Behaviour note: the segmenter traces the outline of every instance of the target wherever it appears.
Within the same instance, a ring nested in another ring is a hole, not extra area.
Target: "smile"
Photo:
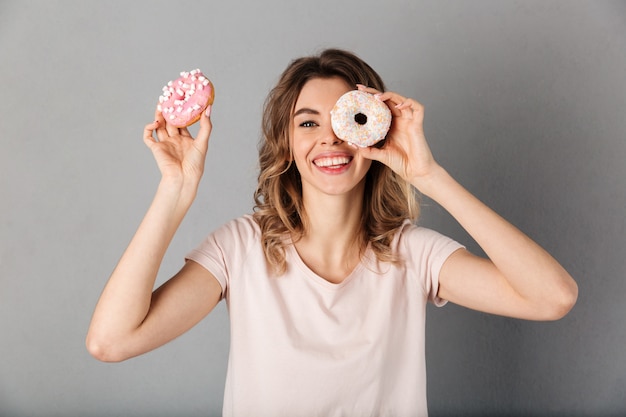
[[[338,168],[343,166],[349,164],[352,158],[347,156],[335,156],[333,157],[324,157],[314,160],[313,163],[317,166],[323,168]]]

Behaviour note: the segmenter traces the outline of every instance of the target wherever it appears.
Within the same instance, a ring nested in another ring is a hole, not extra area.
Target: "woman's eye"
[[[316,123],[312,121],[305,121],[300,124],[300,127],[312,127],[316,126]]]

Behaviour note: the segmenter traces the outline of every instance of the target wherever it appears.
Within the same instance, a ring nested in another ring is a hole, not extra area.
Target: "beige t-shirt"
[[[291,245],[287,251],[288,271],[280,277],[268,275],[260,238],[260,229],[250,215],[231,221],[207,237],[187,258],[201,264],[215,276],[222,287],[230,315],[231,341],[223,409],[224,416],[288,417],[339,416],[426,416],[425,317],[427,300],[442,306],[446,301],[436,298],[439,271],[446,258],[462,246],[437,232],[406,223],[394,241],[394,246],[405,260],[404,265],[378,264],[369,250],[365,258],[341,284],[333,284],[318,276],[307,267]]]

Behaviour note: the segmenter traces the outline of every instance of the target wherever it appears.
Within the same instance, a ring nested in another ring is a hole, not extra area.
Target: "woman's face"
[[[350,194],[356,190],[361,191],[364,183],[364,178],[371,164],[371,160],[360,157],[354,148],[338,138],[332,129],[330,112],[341,95],[353,89],[343,80],[339,78],[315,78],[308,81],[303,87],[295,104],[291,127],[290,144],[294,161],[302,179],[303,196],[318,194],[335,195]]]

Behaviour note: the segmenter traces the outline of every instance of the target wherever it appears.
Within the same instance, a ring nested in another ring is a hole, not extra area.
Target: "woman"
[[[231,347],[224,401],[224,415],[326,415],[426,415],[424,337],[426,301],[441,305],[449,301],[480,311],[532,320],[558,320],[576,303],[577,285],[565,270],[544,250],[461,187],[433,158],[423,132],[424,108],[416,101],[385,90],[381,79],[370,66],[349,52],[328,49],[317,56],[297,59],[290,64],[266,100],[255,213],[232,221],[210,234],[189,256],[181,270],[153,293],[153,288],[160,263],[175,232],[194,199],[202,175],[211,127],[208,110],[194,140],[186,129],[172,128],[157,111],[156,121],[145,127],[144,138],[163,174],[152,205],[109,280],[95,310],[87,340],[89,352],[102,361],[120,361],[154,349],[185,332],[208,314],[223,297],[228,304],[231,327]],[[330,111],[339,97],[355,87],[377,95],[389,106],[394,117],[383,147],[358,148],[337,138],[331,128]],[[430,197],[450,212],[487,254],[488,259],[474,256],[452,239],[414,225],[418,212],[413,189]]]

